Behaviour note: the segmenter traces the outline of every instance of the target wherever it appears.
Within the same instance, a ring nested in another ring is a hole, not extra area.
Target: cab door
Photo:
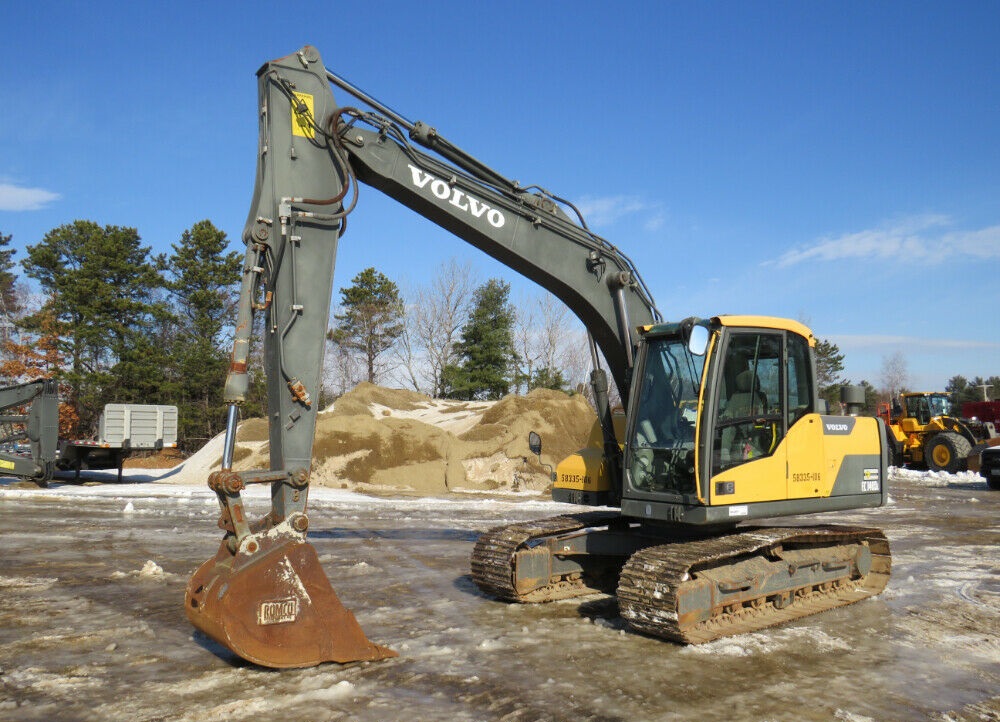
[[[786,478],[788,499],[809,498],[825,495],[828,491],[827,477],[829,470],[822,468],[825,461],[823,420],[814,407],[814,391],[810,350],[807,341],[796,334],[788,333],[786,340],[786,374],[788,399],[786,444],[787,467]]]
[[[786,451],[783,441],[787,426],[787,408],[784,331],[769,329],[733,329],[727,335],[719,367],[718,396],[711,425],[710,495],[712,505],[746,503],[783,500],[787,494]]]

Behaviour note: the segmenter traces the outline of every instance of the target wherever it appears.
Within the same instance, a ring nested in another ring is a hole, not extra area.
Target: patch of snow
[[[21,589],[42,590],[47,589],[58,583],[58,579],[54,578],[28,577],[8,577],[0,576],[0,589]]]
[[[851,649],[850,644],[844,640],[833,637],[817,627],[805,626],[801,627],[777,627],[765,632],[756,632],[719,639],[699,645],[688,646],[681,650],[681,654],[691,654],[730,657],[743,657],[771,653],[787,647],[801,649],[806,646],[813,647],[818,653],[828,653],[834,651],[847,651]]]
[[[902,480],[927,486],[936,487],[946,487],[956,485],[966,486],[974,484],[981,484],[985,489],[986,483],[984,478],[977,473],[968,471],[952,474],[945,472],[924,471],[892,466],[889,473],[890,480]]]
[[[512,489],[504,487],[500,487],[496,489],[473,489],[462,487],[456,487],[450,490],[457,494],[462,494],[488,496],[499,496],[515,498],[527,498],[525,499],[538,498],[541,494],[538,490],[520,490],[516,491]]]
[[[152,578],[162,578],[164,575],[164,570],[155,562],[151,560],[147,560],[139,572],[139,577]]]
[[[295,695],[289,695],[290,699],[285,700],[288,702],[328,702],[342,700],[353,696],[357,692],[355,685],[346,680],[342,680],[331,686],[314,689]]]
[[[175,580],[178,575],[166,573],[164,569],[153,560],[147,560],[140,569],[127,572],[116,571],[111,574],[109,578],[117,580],[129,578],[136,578],[160,581]]]
[[[373,417],[379,418],[388,416],[399,419],[413,419],[459,435],[469,430],[477,424],[486,410],[493,406],[496,402],[472,402],[431,399],[426,402],[417,404],[411,409],[400,409],[392,408],[373,402],[368,405]]]
[[[841,720],[844,722],[875,722],[873,718],[841,709],[837,709],[834,714],[834,718],[837,720]]]

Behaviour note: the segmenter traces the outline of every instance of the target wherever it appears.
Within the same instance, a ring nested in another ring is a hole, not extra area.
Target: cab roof
[[[790,331],[805,338],[811,346],[815,346],[816,340],[811,330],[807,326],[797,321],[779,317],[748,315],[721,315],[710,318],[711,325],[741,328],[758,328]],[[676,332],[680,324],[674,322],[642,326],[638,329],[643,334],[666,334]]]

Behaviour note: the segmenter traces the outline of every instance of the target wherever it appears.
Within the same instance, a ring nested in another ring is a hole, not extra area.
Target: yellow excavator
[[[423,122],[412,122],[326,69],[315,47],[307,46],[258,70],[260,129],[256,186],[243,237],[247,247],[232,357],[225,393],[230,405],[221,468],[207,480],[220,501],[223,538],[216,555],[201,566],[188,582],[184,607],[195,627],[251,663],[277,668],[384,659],[396,653],[369,640],[335,593],[307,537],[311,455],[337,245],[363,182],[383,192],[550,291],[571,309],[588,330],[599,428],[591,445],[558,465],[552,497],[590,510],[492,529],[482,534],[471,552],[471,575],[481,591],[501,601],[531,603],[607,591],[617,594],[621,615],[637,632],[692,644],[764,627],[869,597],[883,589],[891,571],[888,541],[878,529],[832,525],[771,526],[753,520],[881,506],[887,501],[887,436],[879,419],[826,415],[816,390],[815,337],[802,323],[771,317],[722,315],[666,322],[631,259],[590,229],[572,204],[538,186],[521,186],[459,149]],[[247,392],[249,347],[256,314],[263,314],[264,360],[268,388],[270,469],[237,472],[232,468],[239,406]],[[271,486],[271,510],[262,519],[248,520],[241,492],[251,483]],[[609,401],[609,374],[622,400],[625,416],[617,420]],[[331,83],[355,99],[358,106],[335,103]],[[529,444],[539,452],[542,440],[533,434]]]

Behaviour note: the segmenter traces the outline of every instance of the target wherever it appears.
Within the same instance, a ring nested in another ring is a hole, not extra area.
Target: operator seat
[[[764,414],[767,408],[766,397],[760,390],[759,380],[751,370],[744,370],[735,377],[735,391],[730,395],[723,414],[723,419],[734,419]],[[749,418],[745,423],[736,424],[723,428],[721,434],[721,450],[728,451],[731,463],[741,459],[757,458],[763,454],[763,449],[757,442],[756,435],[750,432],[754,424]]]
[[[729,419],[764,414],[767,408],[766,397],[760,390],[759,380],[751,370],[744,370],[735,377],[735,390],[728,400],[726,408],[726,415]]]

